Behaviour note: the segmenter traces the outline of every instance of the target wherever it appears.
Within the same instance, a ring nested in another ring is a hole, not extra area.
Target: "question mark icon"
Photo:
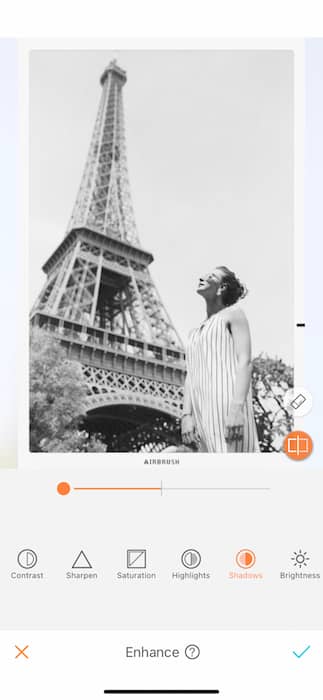
[[[194,659],[194,660],[198,658],[200,654],[200,650],[198,646],[193,644],[189,645],[185,648],[185,654],[188,659]]]

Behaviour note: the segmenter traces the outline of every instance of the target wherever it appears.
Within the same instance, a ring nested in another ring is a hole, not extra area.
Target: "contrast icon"
[[[247,549],[242,549],[237,553],[236,558],[236,562],[239,567],[244,569],[248,569],[254,566],[254,565],[256,561],[256,557],[255,553],[251,550]]]
[[[147,565],[147,553],[145,549],[127,549],[127,568],[136,569],[145,569]]]
[[[200,649],[197,645],[193,644],[189,645],[185,648],[185,654],[187,658],[193,660],[197,659],[200,655]]]
[[[181,561],[184,566],[189,569],[193,569],[198,567],[200,565],[201,561],[201,556],[199,552],[197,550],[193,549],[189,549],[189,550],[184,551],[181,557]]]
[[[285,437],[283,446],[285,454],[290,458],[294,460],[302,460],[310,456],[312,452],[313,448],[313,442],[309,434],[305,432],[301,431],[293,431]]]
[[[307,556],[307,552],[300,549],[299,548],[298,552],[294,552],[292,558],[291,556],[291,560],[294,562],[294,566],[299,568],[306,567],[307,563],[310,559],[310,558],[311,557]]]
[[[72,569],[91,569],[92,567],[91,563],[90,562],[85,554],[83,550],[81,550],[74,562],[72,566]]]
[[[37,556],[35,552],[33,550],[29,549],[24,549],[19,552],[17,559],[19,566],[24,569],[30,569],[34,567],[37,563]]]

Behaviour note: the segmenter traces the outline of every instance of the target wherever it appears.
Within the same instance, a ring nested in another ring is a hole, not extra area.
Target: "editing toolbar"
[[[298,547],[286,561],[286,566],[290,567],[289,577],[292,579],[321,578],[319,573],[314,574],[311,570],[312,564],[308,551]],[[238,570],[229,572],[229,578],[264,579],[263,574],[244,574],[237,569],[248,570],[254,569],[257,564],[257,558],[255,552],[249,549],[240,549],[232,559],[232,566]],[[11,579],[29,580],[41,574],[32,572],[41,566],[41,561],[38,554],[32,549],[28,548],[20,551],[17,556],[17,562],[21,570],[27,570],[31,573],[25,573],[11,572]],[[125,556],[125,567],[133,571],[150,569],[149,552],[144,548],[126,549]],[[178,565],[189,570],[198,570],[205,564],[201,552],[195,549],[186,549],[178,558]],[[87,554],[81,549],[76,556],[71,568],[73,572],[89,571],[97,568]],[[217,575],[221,570],[221,559],[210,552],[206,559],[208,564],[217,559]],[[80,578],[87,579],[90,575],[79,573],[74,576],[66,575],[67,578]],[[176,578],[177,574],[173,572],[171,578]],[[281,578],[289,575],[281,572]],[[133,578],[141,576],[138,572]],[[118,579],[123,576],[118,574]],[[209,573],[206,578],[211,578]],[[112,563],[110,559],[110,568]]]

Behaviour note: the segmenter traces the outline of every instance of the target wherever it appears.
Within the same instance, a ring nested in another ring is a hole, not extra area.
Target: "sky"
[[[32,51],[30,62],[30,303],[34,301],[46,278],[40,268],[65,235],[85,163],[101,91],[99,77],[113,57],[127,72],[128,80],[123,90],[124,98],[129,174],[137,225],[142,246],[153,253],[154,259],[150,269],[165,305],[184,343],[190,330],[205,318],[204,301],[196,293],[198,276],[222,264],[232,268],[250,291],[242,304],[250,322],[254,356],[262,352],[293,364],[293,55],[291,51],[271,50],[182,50],[82,51]]]

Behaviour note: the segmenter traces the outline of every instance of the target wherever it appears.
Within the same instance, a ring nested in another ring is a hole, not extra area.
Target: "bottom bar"
[[[218,694],[221,692],[217,689],[163,689],[165,690],[157,689],[140,689],[134,689],[122,690],[118,689],[116,690],[104,690],[104,694],[160,694],[203,694],[205,695]]]

